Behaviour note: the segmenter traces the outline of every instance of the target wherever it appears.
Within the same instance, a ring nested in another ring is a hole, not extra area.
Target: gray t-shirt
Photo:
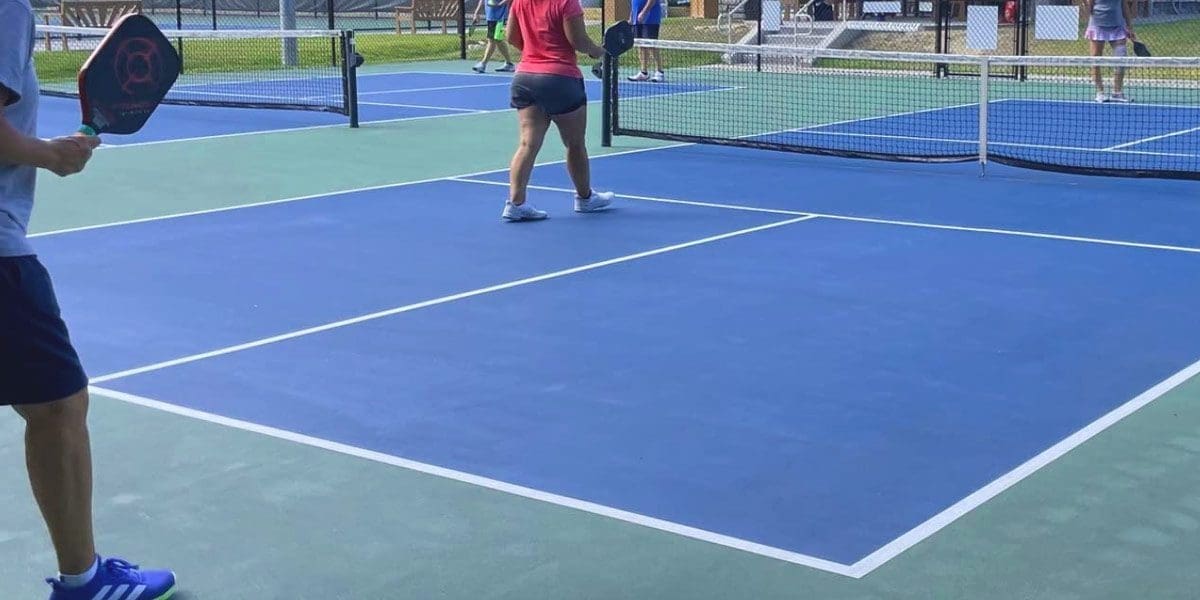
[[[1107,28],[1124,28],[1126,25],[1122,9],[1122,0],[1094,0],[1092,12],[1090,19],[1092,25],[1096,27]]]
[[[0,0],[0,86],[7,92],[9,104],[5,107],[3,117],[18,131],[31,137],[36,135],[39,87],[32,59],[34,44],[34,20],[29,0]],[[26,238],[27,228],[32,210],[37,172],[35,167],[0,163],[0,256],[20,256],[34,254]]]

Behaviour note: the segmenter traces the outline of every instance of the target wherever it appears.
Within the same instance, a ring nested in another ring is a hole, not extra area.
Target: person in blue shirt
[[[39,87],[33,62],[35,23],[29,0],[0,0],[0,405],[12,406],[25,422],[25,453],[29,479],[56,553],[60,576],[48,580],[52,588],[50,600],[161,600],[173,595],[176,577],[167,571],[144,571],[118,558],[101,559],[96,553],[92,519],[92,466],[88,426],[88,380],[64,323],[49,274],[39,260],[27,237],[39,167],[64,177],[82,171],[101,140],[93,136],[74,135],[48,140],[37,138]],[[1,581],[0,588],[12,589]]]
[[[646,39],[658,39],[663,16],[666,11],[666,0],[631,0],[631,25],[633,26],[635,38]],[[640,70],[637,74],[630,76],[628,80],[637,82],[642,81],[661,82],[665,81],[660,51],[656,48],[639,48],[639,60]],[[652,63],[654,67],[653,75],[649,74],[648,66]]]
[[[1128,6],[1124,0],[1084,0],[1089,17],[1085,35],[1090,42],[1091,56],[1101,56],[1106,42],[1111,45],[1115,56],[1128,56],[1127,46],[1128,40],[1136,40],[1132,25],[1132,16]],[[1093,80],[1096,90],[1096,102],[1127,102],[1131,100],[1124,94],[1124,68],[1120,67],[1115,68],[1112,96],[1106,94],[1103,78],[1099,67],[1092,67]]]
[[[498,48],[506,63],[501,67],[496,69],[497,72],[511,72],[515,70],[505,38],[505,24],[507,19],[510,0],[480,0],[473,17],[477,21],[481,10],[486,5],[487,35],[486,46],[482,60],[471,69],[478,73],[486,72],[487,63]]]

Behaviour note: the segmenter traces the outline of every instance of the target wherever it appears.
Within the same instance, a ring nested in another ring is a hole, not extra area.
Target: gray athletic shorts
[[[513,78],[511,86],[511,107],[521,109],[537,106],[550,116],[555,116],[570,113],[587,104],[587,97],[583,79],[550,74],[517,73]]]

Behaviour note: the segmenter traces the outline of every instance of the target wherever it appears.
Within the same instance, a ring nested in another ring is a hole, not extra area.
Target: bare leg
[[[518,147],[510,164],[510,200],[512,204],[519,206],[525,202],[527,189],[532,170],[550,124],[550,119],[540,108],[533,106],[518,111],[519,129],[519,140]]]
[[[513,63],[508,47],[507,43],[503,41],[495,41],[497,46],[507,65]]]
[[[26,420],[26,463],[33,492],[46,523],[57,555],[60,572],[70,574],[85,573],[92,565],[96,558],[92,518],[92,462],[87,418],[89,399],[86,389],[65,399],[46,404],[17,406],[16,411]]]
[[[570,177],[575,186],[577,195],[585,200],[591,196],[590,167],[586,142],[587,112],[587,105],[572,112],[552,118],[558,129],[566,150],[566,166]]]
[[[1096,90],[1101,93],[1104,91],[1104,86],[1103,79],[1100,67],[1092,67],[1092,72],[1093,80]],[[1101,56],[1103,53],[1104,42],[1100,41],[1090,40],[1090,46],[1091,56]]]
[[[1114,81],[1113,88],[1115,94],[1122,94],[1125,74],[1125,69],[1122,67],[1116,67],[1114,74]],[[1123,57],[1127,55],[1126,51],[1127,45],[1126,40],[1110,42],[1114,51],[1114,55]]]

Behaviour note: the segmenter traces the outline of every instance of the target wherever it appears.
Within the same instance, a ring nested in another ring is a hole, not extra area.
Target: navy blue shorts
[[[660,24],[634,24],[633,27],[634,33],[634,37],[638,39],[658,39],[660,34]]]
[[[49,274],[35,256],[0,257],[0,405],[33,404],[61,400],[86,388],[88,381],[64,323]]]
[[[570,113],[586,105],[588,100],[583,79],[550,74],[519,73],[513,77],[511,85],[511,107],[519,110],[534,106],[541,108],[547,115],[556,116]]]

